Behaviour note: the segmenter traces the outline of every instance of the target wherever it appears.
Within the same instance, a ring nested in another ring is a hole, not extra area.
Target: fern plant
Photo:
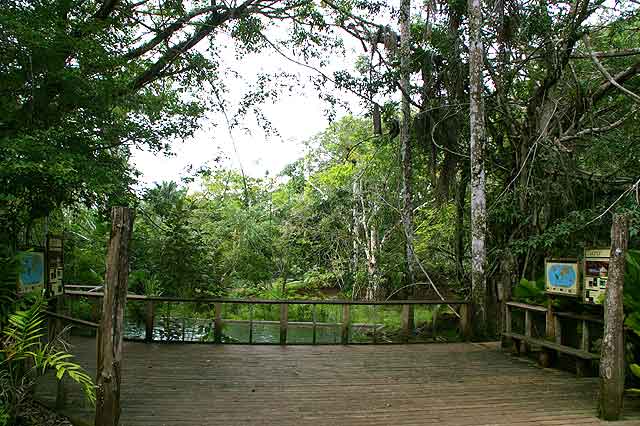
[[[20,407],[31,394],[36,379],[49,371],[55,371],[56,376],[60,381],[65,375],[80,385],[89,401],[95,404],[95,388],[91,377],[77,364],[71,361],[72,355],[66,352],[62,340],[58,337],[46,343],[42,342],[45,334],[44,301],[40,296],[28,309],[14,311],[8,318],[8,323],[3,331],[0,352],[0,405],[9,419],[14,419],[20,411]]]
[[[640,337],[640,250],[630,250],[627,252],[626,263],[624,291],[625,325],[636,335],[636,339],[628,339],[637,342],[637,338]],[[636,384],[640,379],[640,364],[632,362],[638,357],[638,348],[637,344],[627,344],[628,351],[627,356],[631,374],[635,379]],[[640,395],[640,389],[636,388],[632,388],[627,391]],[[634,336],[627,336],[630,338]]]

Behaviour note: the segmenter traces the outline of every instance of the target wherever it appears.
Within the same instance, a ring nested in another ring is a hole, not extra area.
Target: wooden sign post
[[[611,234],[612,245],[604,307],[604,322],[605,320],[600,366],[600,392],[599,409],[600,417],[605,420],[618,420],[621,416],[624,390],[625,370],[624,362],[623,293],[625,266],[625,257],[627,249],[629,234],[629,216],[615,214],[613,220]]]
[[[112,227],[106,262],[106,272],[103,301],[103,313],[98,332],[98,357],[97,361],[95,426],[118,426],[120,413],[120,393],[124,312],[125,308],[128,283],[129,266],[128,251],[133,225],[133,213],[128,207],[114,207],[111,213]]]

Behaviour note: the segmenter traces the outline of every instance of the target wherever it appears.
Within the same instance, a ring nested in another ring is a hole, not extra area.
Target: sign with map
[[[34,291],[40,291],[44,288],[45,282],[45,270],[44,253],[38,252],[19,252],[18,255],[19,256],[20,270],[18,277],[19,292],[24,293]]]
[[[578,296],[579,292],[578,291],[579,275],[578,262],[574,260],[549,260],[545,262],[546,290],[549,293],[571,296]]]

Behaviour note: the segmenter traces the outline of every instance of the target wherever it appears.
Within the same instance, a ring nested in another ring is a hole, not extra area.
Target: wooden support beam
[[[410,306],[405,304],[406,305],[402,305],[401,320],[402,337],[402,342],[404,343],[408,342],[410,335]]]
[[[341,343],[345,345],[349,343],[350,323],[350,305],[343,305],[343,310],[341,330]]]
[[[215,343],[222,343],[222,303],[215,303],[214,306],[215,315],[214,324],[214,339]]]
[[[287,341],[288,319],[288,304],[282,303],[280,306],[280,344],[285,345]]]
[[[511,307],[507,304],[505,304],[505,332],[510,333],[512,332],[512,316]]]
[[[436,340],[437,330],[437,322],[440,305],[436,305],[432,307],[431,330],[431,335],[432,339]]]
[[[552,295],[548,295],[547,306],[547,311],[545,315],[545,331],[546,337],[550,338],[555,340],[555,314],[553,306],[554,298]]]
[[[146,308],[145,317],[145,342],[149,342],[153,341],[154,321],[154,302],[151,300],[147,300],[145,303],[145,310]]]
[[[312,336],[312,344],[316,345],[317,341],[317,324],[316,326],[317,320],[317,305],[315,304],[313,305],[312,306],[312,319],[313,323]]]
[[[554,322],[555,342],[558,344],[562,344],[562,326],[560,318],[556,315],[554,315]]]
[[[581,345],[581,349],[587,352],[589,352],[590,348],[590,334],[589,325],[588,321],[584,320],[582,320],[582,332]]]
[[[623,291],[626,257],[629,235],[629,219],[627,215],[616,214],[613,218],[611,233],[611,255],[609,265],[607,285],[604,304],[604,317],[605,321],[600,364],[600,382],[599,413],[601,418],[605,420],[617,420],[621,417],[624,389],[625,372],[624,357],[624,336]]]
[[[460,324],[461,334],[464,340],[466,341],[470,340],[472,332],[470,320],[470,307],[467,303],[460,306]]]
[[[129,264],[129,244],[133,227],[134,216],[132,211],[125,207],[114,207],[111,212],[112,229],[107,254],[102,316],[99,329],[101,337],[99,343],[96,385],[96,401],[95,426],[118,426],[121,410],[120,403],[120,394],[124,316],[128,284]]]
[[[252,344],[253,342],[253,315],[254,305],[249,305],[249,344]]]
[[[373,343],[375,344],[378,342],[377,329],[378,318],[377,311],[378,306],[374,305],[370,307],[373,311]]]
[[[532,336],[532,326],[531,313],[529,310],[525,310],[525,316],[524,333],[526,337],[531,338]],[[522,340],[520,344],[520,353],[525,354],[529,351],[529,347],[526,341]]]

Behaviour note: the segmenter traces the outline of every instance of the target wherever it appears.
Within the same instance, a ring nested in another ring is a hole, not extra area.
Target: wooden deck
[[[542,369],[529,362],[500,352],[496,345],[472,343],[374,346],[282,346],[151,344],[127,342],[125,346],[121,425],[131,426],[148,425],[184,426],[189,425],[429,425],[602,425],[596,417],[597,378],[576,378],[569,373],[551,369]],[[74,338],[74,350],[83,364],[95,372],[95,343],[93,339]],[[627,420],[616,425],[640,425],[638,402],[629,401],[626,405]],[[74,390],[69,395],[71,405],[77,413],[82,404]],[[51,384],[44,383],[39,390],[39,395],[52,396]]]

